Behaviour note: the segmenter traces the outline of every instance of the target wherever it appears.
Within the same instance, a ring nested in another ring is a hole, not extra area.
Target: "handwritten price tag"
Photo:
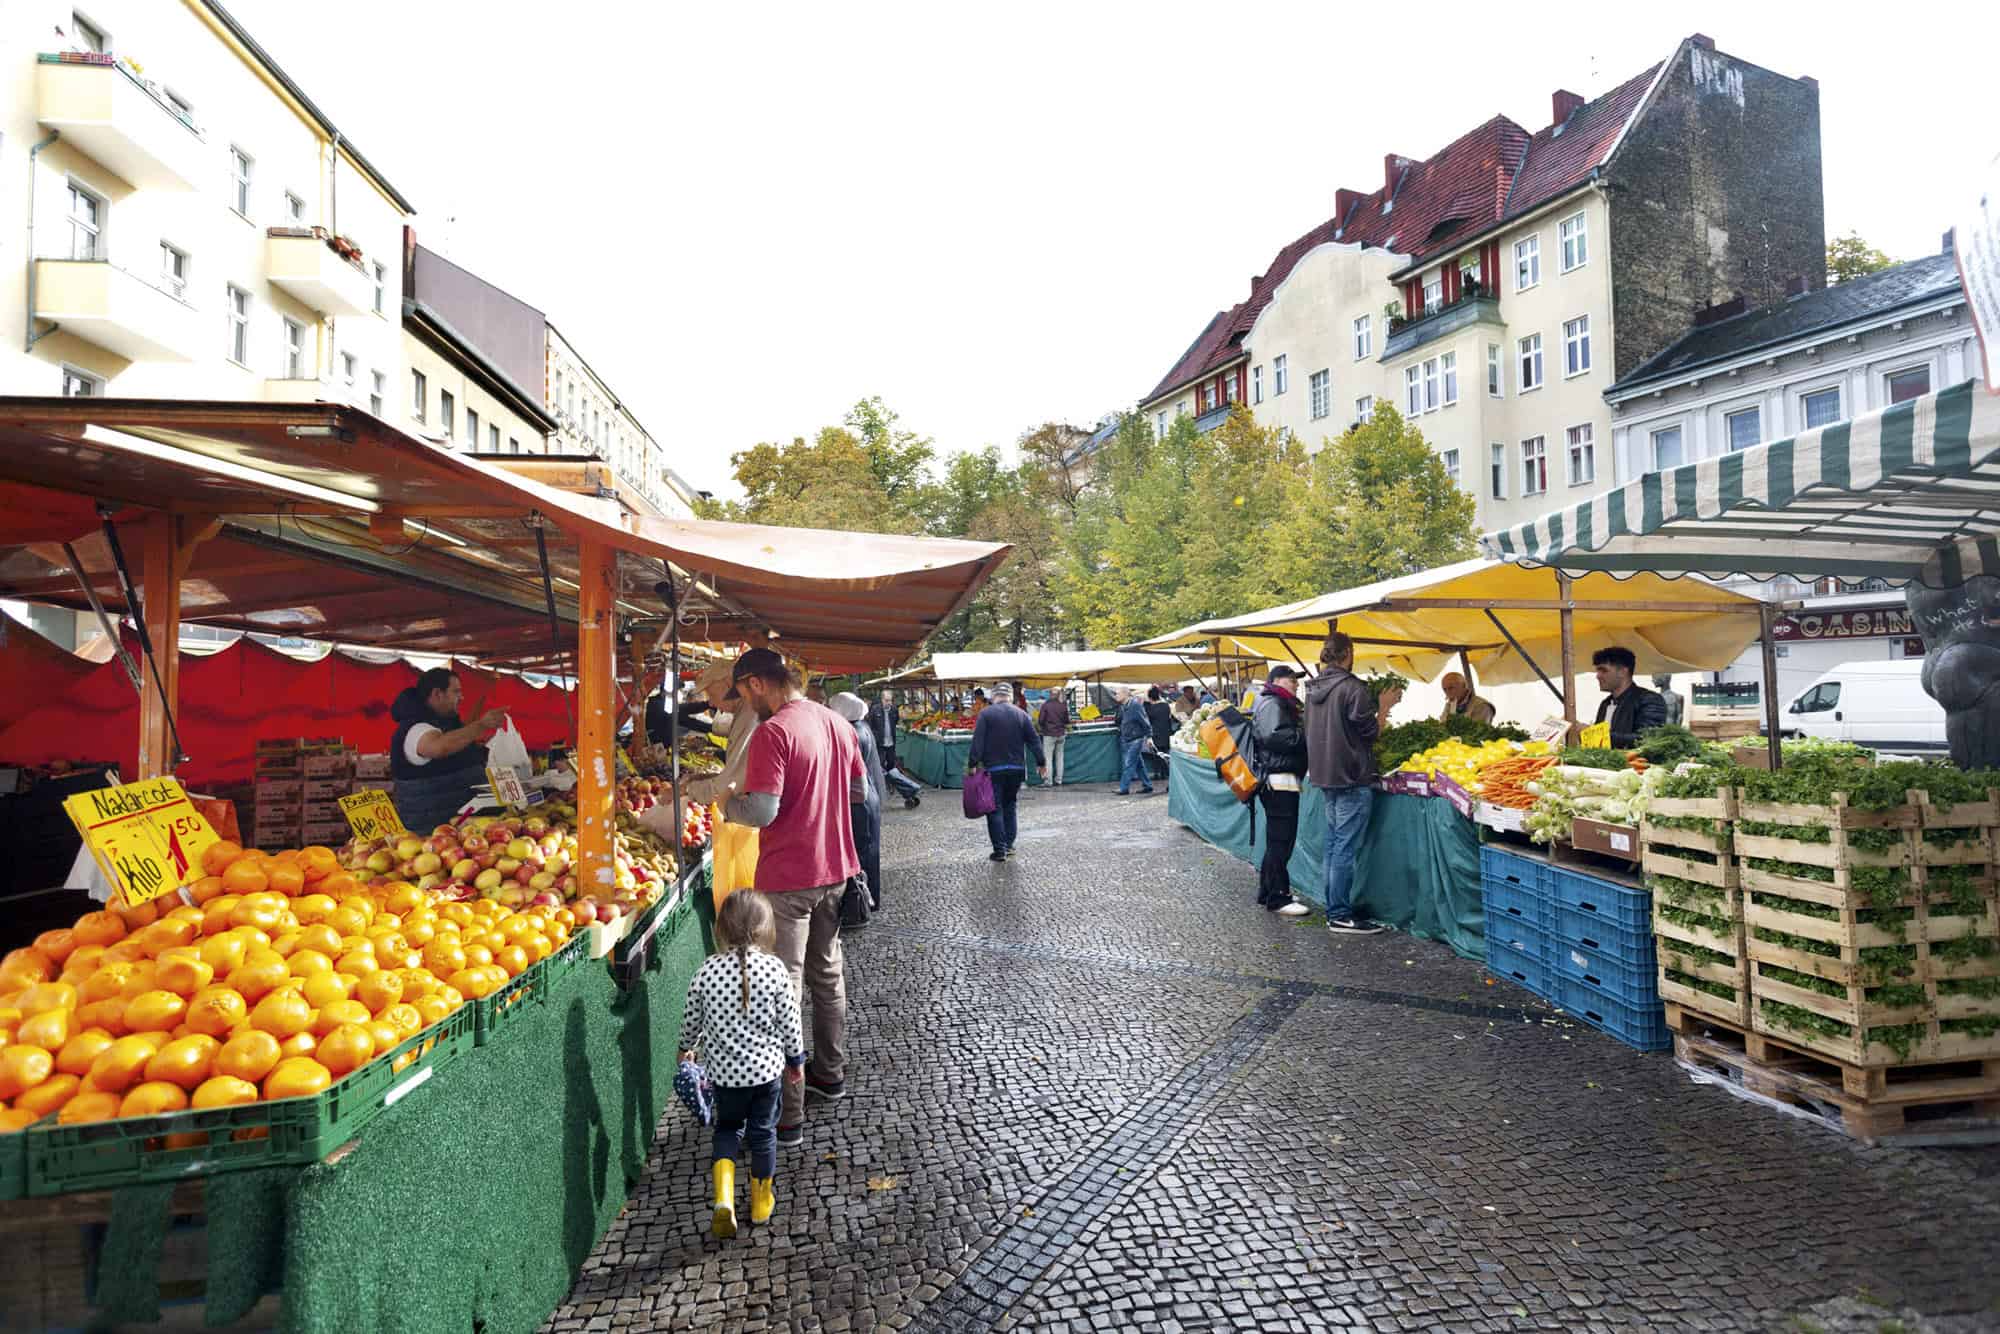
[[[220,837],[194,807],[177,781],[164,778],[76,794],[64,800],[65,811],[101,867],[119,888],[120,902],[134,907],[200,877],[202,855]]]
[[[368,789],[339,799],[339,804],[356,838],[365,841],[398,837],[408,832],[400,821],[391,798],[380,789]]]
[[[511,810],[518,810],[528,804],[528,797],[522,780],[518,772],[510,765],[488,766],[486,772],[496,800]]]

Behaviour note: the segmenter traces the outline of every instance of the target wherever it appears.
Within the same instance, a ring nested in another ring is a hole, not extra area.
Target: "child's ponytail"
[[[727,897],[717,914],[714,930],[723,947],[734,951],[738,957],[743,1010],[750,1010],[751,988],[748,970],[748,953],[753,946],[768,951],[775,945],[775,918],[768,899],[755,890],[738,890]]]

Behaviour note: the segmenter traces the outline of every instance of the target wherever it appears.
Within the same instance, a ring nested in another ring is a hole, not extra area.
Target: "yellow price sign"
[[[203,853],[220,838],[195,808],[176,779],[162,778],[76,794],[64,800],[65,811],[106,875],[118,886],[121,903],[131,906],[143,903],[200,877]]]
[[[363,841],[400,837],[408,832],[403,825],[389,796],[379,789],[368,789],[340,798],[339,805],[355,837]]]
[[[529,803],[523,781],[518,772],[510,765],[488,766],[486,772],[495,800],[511,811],[517,811]]]
[[[1582,728],[1580,735],[1580,745],[1584,748],[1610,748],[1610,730],[1609,721],[1592,723]]]

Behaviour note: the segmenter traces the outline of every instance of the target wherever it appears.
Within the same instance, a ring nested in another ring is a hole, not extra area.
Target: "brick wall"
[[[1788,277],[1804,274],[1814,289],[1824,285],[1824,236],[1818,89],[1814,80],[1787,78],[1692,42],[1681,46],[1658,91],[1609,166],[1606,187],[1611,212],[1613,307],[1616,334],[1616,375],[1621,377],[1685,333],[1700,310],[1741,294],[1752,309],[1784,299]]]

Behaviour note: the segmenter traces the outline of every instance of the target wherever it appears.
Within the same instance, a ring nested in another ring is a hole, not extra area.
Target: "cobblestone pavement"
[[[1314,916],[1297,925],[1255,909],[1256,873],[1167,821],[1164,797],[1122,799],[1095,787],[1024,794],[1018,857],[999,866],[951,793],[885,816],[885,911],[849,941],[849,1097],[812,1107],[804,1149],[781,1152],[778,1215],[725,1244],[707,1236],[705,1140],[676,1106],[664,1119],[649,1171],[548,1327],[556,1331],[613,1329],[1480,1330],[1543,1329],[2000,1330],[2000,1150],[1876,1150],[1691,1082],[1667,1057],[1635,1053],[1433,944],[1398,935],[1330,940]]]

